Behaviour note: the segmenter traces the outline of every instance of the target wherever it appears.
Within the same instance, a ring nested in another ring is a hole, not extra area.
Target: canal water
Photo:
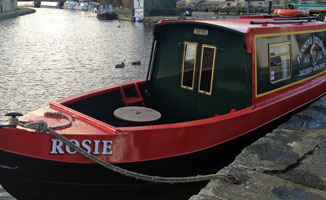
[[[93,13],[88,12],[41,8],[36,9],[36,13],[0,21],[0,96],[0,123],[7,120],[3,115],[9,112],[16,111],[26,113],[47,105],[51,101],[74,94],[130,80],[140,79],[146,76],[152,41],[152,27],[142,23],[134,23],[127,21],[99,21]],[[124,62],[126,66],[122,69],[116,69],[115,65]],[[130,62],[141,61],[141,65],[133,66]]]

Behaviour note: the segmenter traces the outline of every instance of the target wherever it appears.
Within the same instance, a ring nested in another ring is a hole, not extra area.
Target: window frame
[[[214,77],[215,65],[217,51],[217,47],[212,45],[204,44],[202,44],[201,49],[201,56],[200,71],[199,76],[198,89],[198,93],[207,94],[205,95],[210,95],[212,94],[213,84]],[[205,48],[209,48],[214,49],[213,61],[212,65],[213,64],[212,68],[211,77],[210,88],[209,92],[207,91],[200,90],[202,76],[203,62],[204,50]]]
[[[194,90],[195,80],[197,59],[198,43],[194,42],[186,42],[185,40],[183,47],[184,45],[183,52],[182,66],[181,81],[181,88],[187,89],[190,90]],[[192,82],[191,87],[183,85],[184,76],[185,68],[186,51],[186,48],[188,44],[193,45],[197,46],[196,47],[195,57],[194,62],[192,78]]]
[[[290,41],[285,41],[287,42],[269,43],[268,44],[268,71],[269,71],[268,75],[268,79],[271,84],[273,84],[281,82],[286,80],[291,79],[292,75],[293,68],[292,67],[292,42]],[[280,56],[287,56],[285,55],[289,55],[290,59],[290,71],[289,75],[285,78],[280,79],[273,81],[271,79],[271,58],[277,57]],[[283,46],[284,45],[289,45],[289,49],[288,53],[285,53],[277,54],[273,56],[271,56],[271,47]]]

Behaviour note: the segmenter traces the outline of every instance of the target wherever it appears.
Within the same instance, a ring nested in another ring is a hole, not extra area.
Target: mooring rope
[[[70,116],[60,113],[53,113],[49,112],[44,114],[46,116],[61,117],[68,119],[70,121],[66,125],[54,127],[48,127],[47,123],[42,120],[34,122],[19,121],[19,125],[25,128],[32,129],[38,132],[45,133],[49,133],[53,136],[61,141],[80,154],[85,157],[106,168],[113,171],[126,176],[139,180],[158,183],[169,183],[167,184],[184,183],[207,181],[213,179],[222,179],[226,181],[231,183],[238,184],[240,179],[232,175],[225,174],[219,173],[215,174],[203,175],[184,177],[167,177],[153,176],[135,172],[124,169],[112,164],[106,162],[89,153],[83,149],[79,147],[65,137],[53,130],[56,129],[60,129],[70,127],[72,123],[72,119]]]

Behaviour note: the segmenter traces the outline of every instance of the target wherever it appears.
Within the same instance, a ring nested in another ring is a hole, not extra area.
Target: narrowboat
[[[41,4],[41,0],[34,0],[34,7],[39,8],[40,8]]]
[[[313,3],[309,3],[293,4],[289,4],[289,8],[303,11],[301,10],[309,11],[311,16],[317,16],[317,20],[319,21],[326,22],[325,20],[326,12],[326,6],[325,2],[315,2]]]
[[[305,3],[291,4],[289,5],[290,7],[295,9],[298,10],[304,10],[308,11],[313,10],[325,10],[326,8],[326,3],[322,1],[318,1],[318,2],[309,3]]]
[[[114,12],[106,11],[102,11],[104,12],[98,12],[97,14],[97,18],[100,20],[113,20],[118,18],[116,13]]]
[[[120,84],[78,94],[52,102],[47,106],[18,118],[16,113],[8,113],[12,118],[8,125],[2,125],[0,129],[0,183],[10,194],[19,199],[81,199],[112,198],[122,199],[133,194],[124,191],[142,190],[147,187],[167,184],[140,180],[122,174],[117,170],[109,170],[77,152],[64,139],[19,125],[31,122],[45,121],[48,127],[58,126],[55,131],[79,148],[101,161],[128,171],[156,177],[184,177],[216,173],[216,164],[220,158],[215,155],[216,148],[222,144],[244,135],[272,122],[321,97],[326,92],[326,50],[324,45],[326,41],[326,24],[307,17],[301,18],[285,18],[266,16],[253,16],[236,19],[196,20],[169,20],[161,21],[154,26],[152,51],[147,76],[143,79]],[[49,115],[48,112],[62,115]]]
[[[74,10],[74,8],[77,4],[77,2],[73,0],[66,0],[68,1],[64,2],[64,4],[63,8],[65,9]]]
[[[113,8],[111,4],[104,3],[102,3],[98,5],[97,10],[97,18],[100,20],[111,20],[118,19],[118,17],[117,12],[116,14],[113,10]]]

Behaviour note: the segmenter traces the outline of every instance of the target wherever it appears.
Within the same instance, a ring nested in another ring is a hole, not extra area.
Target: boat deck
[[[72,115],[73,122],[71,127],[64,129],[58,131],[62,134],[72,134],[87,135],[91,133],[95,133],[98,135],[106,135],[109,133],[88,123],[75,117],[76,116]],[[59,112],[56,110],[52,109],[48,107],[44,107],[42,108],[27,114],[20,118],[21,121],[32,121],[45,120],[47,123],[49,127],[50,127],[67,124],[69,120],[63,118],[51,117],[46,117],[45,118],[44,113],[49,112]]]

